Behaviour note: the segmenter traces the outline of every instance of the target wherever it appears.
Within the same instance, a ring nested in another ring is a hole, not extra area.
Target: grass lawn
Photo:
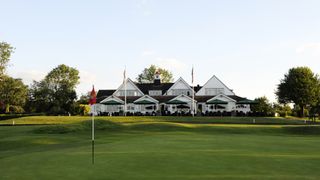
[[[113,179],[117,180],[128,179],[175,179],[288,179],[320,179],[320,125],[305,125],[303,120],[296,120],[276,118],[255,118],[255,125],[251,118],[206,118],[170,117],[98,117],[96,123],[96,160],[94,165],[91,164],[91,134],[89,117],[29,117],[0,121],[0,179]],[[8,126],[14,121],[19,126]]]

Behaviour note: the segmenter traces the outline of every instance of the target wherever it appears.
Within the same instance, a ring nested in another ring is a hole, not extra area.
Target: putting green
[[[172,121],[149,120],[143,119],[139,120],[127,118],[119,123],[115,120],[109,121],[97,121],[95,165],[91,165],[91,151],[90,122],[82,122],[85,120],[80,118],[67,123],[62,122],[57,125],[11,126],[0,126],[0,163],[1,179],[134,179],[240,179],[320,179],[320,141],[319,126],[289,125],[278,125],[224,124],[192,123],[186,123],[182,119]],[[42,122],[46,122],[46,117],[42,117]]]

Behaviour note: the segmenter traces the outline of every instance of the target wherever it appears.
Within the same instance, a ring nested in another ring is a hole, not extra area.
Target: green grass
[[[94,165],[91,164],[91,126],[90,117],[25,117],[13,120],[20,126],[11,126],[12,120],[0,121],[0,169],[1,179],[113,179],[117,180],[128,179],[160,179],[273,179],[320,179],[320,125],[304,125],[304,120],[297,120],[274,118],[256,118],[256,124],[252,124],[252,118],[201,118],[179,117],[98,117],[96,123],[96,160]]]
[[[136,117],[95,117],[95,119],[100,119],[104,120],[106,119],[117,122],[125,123],[148,122],[175,122],[179,123],[212,124],[253,124],[254,121],[257,124],[292,124],[299,125],[305,124],[305,119],[295,118],[276,118],[268,117],[270,118],[260,117],[188,117],[166,116],[159,116],[155,117],[149,116],[144,116],[140,117],[134,116]],[[0,121],[0,125],[10,125],[14,121],[18,126],[19,124],[26,125],[52,124],[68,124],[81,122],[85,120],[90,119],[90,117],[76,116],[70,116],[72,117],[64,116],[31,116],[27,117],[23,117]]]

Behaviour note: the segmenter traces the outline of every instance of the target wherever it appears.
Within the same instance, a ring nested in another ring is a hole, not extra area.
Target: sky
[[[134,80],[141,71],[152,64],[165,68],[172,72],[176,81],[180,76],[191,84],[191,70],[193,65],[195,84],[204,85],[214,74],[239,96],[253,99],[257,97],[265,96],[272,102],[277,101],[274,93],[280,81],[290,68],[301,66],[309,66],[314,73],[320,74],[320,1],[316,0],[178,0],[94,0],[90,1],[78,0],[57,0],[53,1],[33,0],[0,0],[0,41],[6,41],[16,48],[11,60],[7,73],[13,77],[20,78],[28,85],[34,80],[38,81],[44,78],[47,73],[60,64],[65,64],[80,70],[80,83],[77,87],[78,96],[91,90],[93,84],[96,89],[109,89],[118,88],[123,80],[123,72],[126,66],[127,76]]]

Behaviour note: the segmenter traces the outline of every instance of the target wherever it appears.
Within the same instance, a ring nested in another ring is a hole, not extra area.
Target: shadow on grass
[[[122,131],[131,132],[135,131],[138,132],[172,132],[176,131],[195,132],[199,133],[222,134],[260,134],[279,135],[283,134],[292,135],[320,135],[320,126],[303,125],[299,126],[253,126],[240,125],[236,126],[219,126],[201,125],[187,124],[167,122],[156,122],[152,123],[148,122],[124,124],[108,120],[95,120],[95,130],[103,132],[124,132]],[[89,120],[79,123],[71,124],[49,125],[39,127],[34,129],[33,132],[39,134],[62,134],[71,133],[86,132],[91,131],[92,127],[92,122]]]
[[[311,125],[307,126],[300,126],[288,127],[284,127],[283,129],[285,133],[300,135],[320,135],[320,126],[314,126]]]
[[[52,125],[48,125],[37,128],[33,130],[33,132],[41,134],[63,134],[77,132],[86,131],[91,130],[92,126],[92,122],[89,120],[74,124],[64,124]],[[115,131],[123,129],[123,127],[120,123],[116,123],[112,121],[100,120],[96,120],[95,123],[95,130],[102,130]]]

